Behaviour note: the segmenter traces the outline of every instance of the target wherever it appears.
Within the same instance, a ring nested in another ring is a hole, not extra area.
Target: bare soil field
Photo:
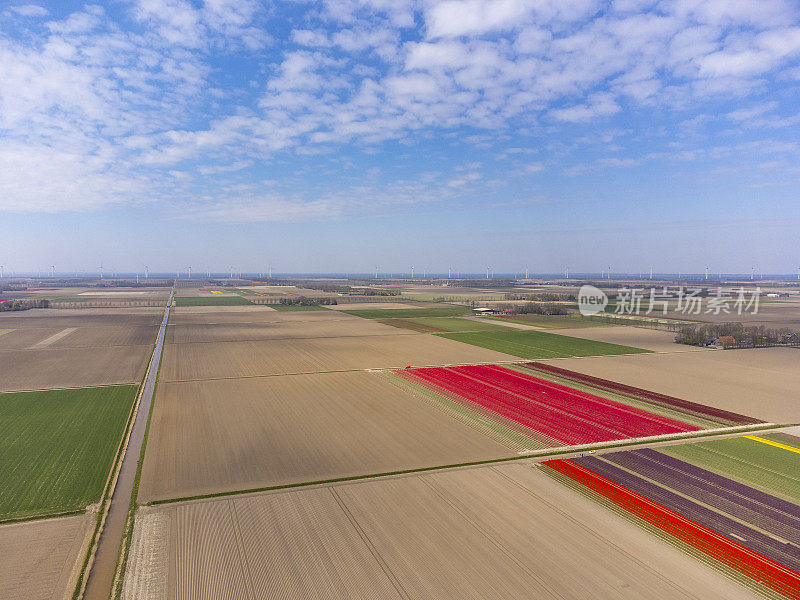
[[[405,366],[438,365],[448,363],[468,363],[519,360],[509,355],[429,335],[392,335],[371,336],[219,343],[215,344],[168,344],[165,349],[161,371],[162,381],[246,377],[298,373],[376,368],[401,368]]]
[[[163,308],[115,308],[69,309],[33,309],[25,311],[9,312],[0,313],[0,328],[20,329],[81,327],[122,326],[152,326],[160,324],[163,313]]]
[[[659,330],[625,326],[599,326],[597,327],[553,330],[549,332],[585,339],[624,345],[660,352],[711,351],[698,347],[674,343],[675,333]]]
[[[349,372],[244,379],[160,384],[155,402],[139,497],[147,501],[286,484],[457,463],[514,455],[508,448],[436,408],[387,373]]]
[[[527,465],[511,464],[500,467],[483,467],[305,489],[185,503],[146,509],[164,515],[158,537],[170,539],[161,545],[171,567],[159,580],[168,599],[245,598],[411,598],[428,599],[499,598],[576,599],[590,598],[751,599],[757,596],[710,568]]]
[[[351,303],[343,303],[335,305],[326,305],[325,308],[333,310],[357,310],[386,309],[407,309],[422,308],[426,306],[420,305],[396,302],[353,302]]]
[[[124,326],[118,327],[104,326],[100,327],[33,328],[23,328],[14,330],[0,340],[0,349],[76,348],[100,346],[116,346],[143,345],[154,342],[158,328],[157,326]]]
[[[698,352],[597,357],[539,361],[560,367],[608,379],[719,408],[749,415],[775,423],[800,423],[800,399],[797,392],[800,387],[800,350],[789,348],[760,348],[737,350],[713,350]]]
[[[372,320],[354,318],[343,315],[342,319],[265,321],[256,323],[241,323],[182,325],[170,325],[167,332],[167,343],[224,342],[249,341],[277,339],[316,338],[377,335],[413,334],[413,332],[387,326]],[[0,338],[0,348],[4,340]]]
[[[0,597],[17,600],[65,600],[71,598],[79,569],[85,554],[89,536],[94,525],[93,515],[86,514],[76,516],[0,526]]]
[[[133,346],[116,346],[77,348],[47,348],[31,350],[0,350],[0,391],[11,391],[94,386],[125,383],[138,383],[142,378],[153,349],[152,344]]]

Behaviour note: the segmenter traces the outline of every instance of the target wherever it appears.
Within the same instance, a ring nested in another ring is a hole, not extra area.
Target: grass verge
[[[329,310],[324,307],[320,305],[300,305],[278,304],[268,304],[269,307],[279,311],[314,311]]]
[[[513,331],[506,330],[502,331],[446,333],[436,334],[449,339],[527,359],[539,359],[628,354],[651,353],[647,350],[615,344],[538,331]]]
[[[594,448],[604,450],[640,446],[653,443],[651,439],[640,439],[636,440],[622,440],[612,443],[606,442],[556,450],[535,451],[515,456],[492,459],[383,472],[304,482],[212,493],[150,501],[142,505],[152,506],[197,500],[234,496],[252,493],[309,487],[309,486],[330,484],[364,480],[383,477],[435,471],[456,468],[495,464],[530,459],[548,460],[563,455],[585,452]],[[698,438],[730,435],[734,432],[723,431],[699,431],[694,435],[658,436],[657,442],[682,441],[690,441]],[[744,434],[757,431],[776,428],[775,423],[742,428],[736,428],[736,432]]]
[[[175,297],[175,306],[180,307],[207,306],[221,306],[244,305],[252,304],[246,298],[238,296],[212,296],[190,297]]]
[[[342,310],[341,312],[355,316],[371,319],[412,319],[422,317],[450,317],[469,313],[471,309],[465,306],[454,306],[452,307],[416,308],[406,309],[373,309],[351,310]]]

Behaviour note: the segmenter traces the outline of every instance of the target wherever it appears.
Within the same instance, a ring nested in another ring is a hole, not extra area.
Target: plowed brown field
[[[472,461],[514,455],[508,448],[436,408],[403,385],[394,384],[392,373],[348,372],[246,379],[159,384],[138,498],[147,501],[319,480]]]
[[[191,502],[154,509],[167,517],[163,532],[171,536],[170,551],[175,563],[165,587],[175,590],[175,600],[223,598],[333,598],[494,599],[651,598],[729,600],[752,599],[757,596],[716,571],[528,466],[516,464],[499,467],[485,467],[213,500]]]

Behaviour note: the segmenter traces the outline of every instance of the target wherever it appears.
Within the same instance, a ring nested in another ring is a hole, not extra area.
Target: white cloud
[[[523,0],[445,0],[434,4],[426,10],[426,23],[428,30],[428,34],[431,38],[465,36],[473,36],[496,30],[514,29],[520,25],[523,20],[527,21],[531,16],[531,4]]]
[[[547,163],[574,152],[579,143],[558,137],[563,129],[583,139],[598,135],[592,126],[617,119],[625,111],[649,111],[686,124],[671,123],[674,136],[700,136],[712,123],[703,114],[724,114],[737,124],[775,130],[796,125],[798,117],[783,98],[766,101],[776,82],[800,78],[800,31],[796,4],[779,0],[751,3],[728,0],[540,0],[336,0],[292,5],[297,11],[287,32],[277,8],[252,0],[134,0],[122,19],[94,5],[44,24],[13,18],[17,31],[0,33],[0,134],[3,148],[17,148],[15,156],[3,155],[22,176],[0,180],[0,210],[58,210],[72,206],[79,209],[165,196],[168,189],[191,204],[197,182],[234,179],[294,153],[305,157],[324,154],[334,161],[346,151],[383,152],[381,144],[390,140],[403,149],[430,140],[480,153],[516,135],[548,153]],[[219,188],[222,200],[203,200],[203,214],[211,215],[227,201],[241,215],[248,200],[257,204],[259,217],[346,214],[352,204],[338,196],[325,199],[263,194],[229,195]],[[439,194],[489,184],[491,175],[475,169],[459,171],[437,183]],[[409,187],[391,194],[359,189],[375,201],[368,206],[387,206],[407,200]],[[625,164],[626,159],[592,157],[570,171]],[[29,4],[9,7],[7,14],[42,17],[45,9]],[[515,174],[535,172],[542,164],[514,163]],[[739,97],[741,105],[718,110],[715,105]],[[48,181],[37,183],[36,171],[45,169]],[[293,212],[286,206],[296,201],[304,205]],[[429,198],[429,188],[413,190]]]
[[[576,122],[586,122],[598,117],[613,115],[621,110],[619,106],[614,100],[613,95],[605,92],[598,92],[590,97],[586,104],[573,106],[566,108],[550,110],[550,116],[559,121]]]
[[[9,10],[21,16],[28,17],[43,17],[50,13],[42,6],[31,4],[27,4],[25,5],[20,5],[10,6]]]

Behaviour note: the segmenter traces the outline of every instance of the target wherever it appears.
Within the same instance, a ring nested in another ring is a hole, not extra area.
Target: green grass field
[[[525,359],[535,359],[641,353],[650,353],[647,350],[626,346],[537,331],[508,330],[474,333],[448,333],[436,334],[442,337],[501,352]]]
[[[88,505],[99,501],[116,453],[138,386],[129,385],[0,394],[0,498],[0,520],[45,515],[81,509]]]
[[[588,319],[581,316],[573,314],[567,315],[550,315],[522,314],[521,315],[509,316],[487,317],[491,321],[504,321],[512,323],[518,323],[551,329],[596,327],[610,325],[609,323]]]
[[[320,305],[298,305],[276,304],[268,304],[269,307],[279,311],[312,311],[329,310],[324,307]]]
[[[688,444],[660,447],[659,451],[672,456],[771,493],[781,495],[800,503],[800,454],[799,454],[742,437]],[[753,435],[785,443],[785,441],[768,434],[757,434]]]
[[[505,326],[489,323],[491,322],[464,319],[456,317],[425,317],[413,319],[381,319],[380,322],[386,324],[397,327],[409,329],[416,331],[436,333],[439,332],[455,332],[474,331],[478,332],[487,331],[500,331],[507,330]]]
[[[403,309],[375,309],[353,310],[343,310],[341,312],[355,316],[371,319],[412,319],[422,317],[449,317],[466,314],[472,311],[468,306],[454,306],[452,307],[439,307],[425,308]]]
[[[210,296],[190,297],[176,297],[175,302],[177,307],[200,306],[217,306],[246,305],[251,304],[247,299],[241,296],[220,296],[208,295]]]

